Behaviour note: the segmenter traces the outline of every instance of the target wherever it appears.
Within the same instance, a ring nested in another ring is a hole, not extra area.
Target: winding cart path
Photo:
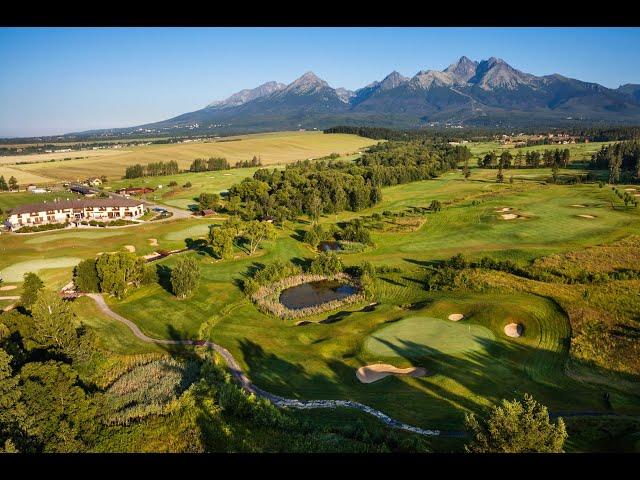
[[[106,315],[126,325],[139,340],[146,342],[167,345],[201,345],[213,349],[224,359],[234,377],[246,391],[267,399],[277,406],[301,409],[330,408],[350,408],[362,411],[376,417],[390,427],[408,431],[427,436],[438,436],[457,437],[464,436],[464,432],[445,432],[440,430],[419,428],[396,420],[380,411],[358,402],[346,400],[305,400],[291,399],[273,394],[262,389],[253,384],[242,370],[239,364],[230,352],[220,345],[207,341],[156,339],[145,335],[135,323],[111,310],[100,294],[84,294],[94,300],[101,311]]]

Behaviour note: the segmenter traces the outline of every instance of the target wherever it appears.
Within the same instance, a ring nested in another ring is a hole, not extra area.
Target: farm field
[[[117,149],[100,149],[98,150],[78,150],[67,152],[57,152],[36,154],[32,154],[9,156],[0,156],[0,165],[15,165],[27,163],[32,163],[49,162],[53,160],[62,161],[79,160],[100,157],[106,157],[123,154],[130,153],[128,149],[123,150]]]
[[[56,183],[55,179],[32,172],[21,170],[12,165],[4,165],[0,164],[0,176],[3,176],[7,182],[12,176],[15,177],[20,185],[30,184],[31,183],[41,185]]]
[[[128,148],[126,152],[113,153],[106,156],[56,162],[35,163],[28,165],[15,165],[10,167],[27,175],[35,175],[54,180],[78,181],[88,177],[105,175],[110,179],[121,179],[127,166],[139,163],[144,164],[152,162],[176,160],[182,170],[187,168],[195,158],[224,157],[233,165],[237,161],[251,160],[254,155],[260,157],[263,165],[278,165],[306,159],[325,156],[331,153],[348,154],[356,153],[364,147],[377,143],[377,141],[353,135],[341,134],[326,135],[321,132],[279,132],[277,133],[236,137],[236,141],[218,141],[152,145]],[[17,180],[23,183],[27,181],[16,175]],[[113,152],[111,149],[98,152]],[[16,161],[18,157],[10,157]]]

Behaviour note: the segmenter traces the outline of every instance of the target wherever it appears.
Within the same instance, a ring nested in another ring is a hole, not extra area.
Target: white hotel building
[[[141,201],[122,198],[85,198],[87,199],[56,201],[21,205],[11,210],[5,224],[9,229],[14,230],[26,226],[34,226],[52,223],[75,223],[92,220],[103,221],[110,221],[120,219],[136,219],[144,215],[144,205]]]

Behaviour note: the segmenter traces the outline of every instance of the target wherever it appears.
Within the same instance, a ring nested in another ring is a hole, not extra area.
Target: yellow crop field
[[[29,163],[46,162],[53,160],[58,160],[62,161],[66,158],[76,159],[79,157],[83,157],[80,159],[106,156],[119,155],[130,152],[130,150],[110,149],[101,149],[97,150],[82,150],[66,152],[54,152],[50,153],[34,154],[7,156],[0,156],[0,165],[15,164],[27,162]]]
[[[3,176],[7,182],[13,175],[17,180],[22,189],[27,184],[33,183],[34,184],[41,184],[56,183],[54,179],[32,172],[20,170],[16,168],[0,164],[0,176]]]
[[[224,157],[233,165],[236,161],[249,160],[255,155],[259,157],[263,165],[272,165],[289,163],[300,160],[325,156],[335,152],[341,154],[357,153],[361,149],[378,142],[372,139],[346,134],[324,134],[320,132],[277,132],[277,133],[249,135],[222,139],[214,141],[173,144],[152,145],[129,148],[127,152],[105,156],[98,156],[90,158],[57,162],[37,163],[12,167],[24,172],[61,180],[77,181],[92,176],[105,175],[111,179],[121,178],[124,174],[126,167],[137,163],[144,164],[152,162],[176,160],[182,169],[188,168],[194,158]]]

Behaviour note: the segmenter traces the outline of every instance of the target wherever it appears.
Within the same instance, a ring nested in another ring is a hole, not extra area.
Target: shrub
[[[46,224],[29,226],[24,226],[14,231],[17,233],[29,233],[62,229],[63,229],[69,226],[68,222],[63,223],[50,223]]]
[[[331,275],[342,271],[344,267],[341,260],[335,252],[322,252],[312,262],[308,271],[313,274],[324,275]]]
[[[526,393],[522,402],[517,400],[509,401],[503,400],[501,405],[493,407],[486,419],[477,420],[473,414],[465,416],[465,425],[473,436],[473,441],[465,447],[466,451],[477,453],[561,453],[563,445],[567,437],[565,425],[561,417],[554,424],[550,420],[547,408],[536,401]]]

